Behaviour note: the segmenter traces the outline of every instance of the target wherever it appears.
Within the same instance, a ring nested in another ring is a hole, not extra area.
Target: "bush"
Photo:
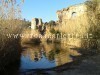
[[[53,28],[49,30],[51,31],[50,32],[53,34],[55,34],[55,32],[56,32],[54,28]]]

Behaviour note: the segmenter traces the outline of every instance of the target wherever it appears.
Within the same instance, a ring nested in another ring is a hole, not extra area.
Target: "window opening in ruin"
[[[76,12],[72,12],[72,18],[76,17]]]

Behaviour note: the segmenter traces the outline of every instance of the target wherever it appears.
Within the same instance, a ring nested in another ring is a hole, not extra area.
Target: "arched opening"
[[[75,18],[76,16],[76,12],[72,12],[72,18]]]

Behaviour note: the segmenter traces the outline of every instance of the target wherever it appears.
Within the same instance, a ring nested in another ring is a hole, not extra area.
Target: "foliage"
[[[50,32],[53,34],[55,34],[55,29],[53,28],[49,30],[51,31]]]
[[[56,22],[52,20],[50,21],[49,22],[50,27],[51,26],[55,26],[56,24]]]
[[[100,29],[100,19],[99,21],[100,15],[99,17],[100,13],[99,10],[100,12],[100,7],[99,6],[100,2],[97,1],[99,0],[88,0],[84,3],[87,5],[87,12],[88,10],[87,14],[89,21],[88,20],[90,27],[89,32],[87,33],[92,33],[93,34],[93,38],[98,39],[100,35],[100,31],[99,33]]]
[[[16,39],[14,36],[15,35],[20,34],[22,30],[23,21],[21,19],[21,12],[20,5],[23,3],[19,2],[21,3],[18,3],[18,0],[0,0],[0,57],[1,57],[0,61],[1,65],[3,62],[5,66],[6,65],[10,63],[12,60],[13,62],[17,60],[15,59],[19,57],[16,56],[21,53],[18,51],[21,50],[20,43],[20,38],[18,35]],[[11,56],[15,57],[12,59],[11,59],[12,57]],[[3,60],[1,60],[2,58],[3,56]]]
[[[92,34],[92,39],[82,40],[81,46],[84,48],[93,49],[95,49],[99,48],[99,43],[97,42],[99,38],[100,40],[100,20],[99,19],[100,15],[99,17],[100,11],[100,2],[97,1],[99,0],[87,0],[85,3],[87,8],[87,12],[88,22],[89,29],[87,33]],[[96,50],[92,50],[94,51]],[[89,53],[89,52],[88,51],[88,53]]]

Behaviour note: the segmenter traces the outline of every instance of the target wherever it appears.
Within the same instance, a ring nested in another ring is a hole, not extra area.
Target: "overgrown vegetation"
[[[87,5],[87,13],[89,25],[90,26],[89,31],[88,33],[92,33],[94,39],[100,39],[100,1],[98,0],[89,0],[84,3]]]
[[[90,38],[88,38],[85,43],[83,39],[82,43],[83,44],[82,47],[84,47],[94,49],[99,49],[100,45],[99,46],[100,36],[100,19],[99,21],[100,17],[99,14],[100,16],[100,1],[98,0],[87,0],[85,3],[87,7],[87,13],[88,21],[89,25],[88,23],[89,29],[87,33],[92,34],[92,38],[88,39]],[[96,50],[95,52],[97,52]]]
[[[14,35],[19,34],[21,33],[23,24],[24,22],[25,21],[21,20],[21,12],[20,8],[21,2],[18,3],[16,0],[1,0],[0,3],[0,68],[4,68],[3,67],[11,62],[13,62],[19,59],[20,52],[21,50],[20,42],[20,38],[18,35],[15,39]]]

